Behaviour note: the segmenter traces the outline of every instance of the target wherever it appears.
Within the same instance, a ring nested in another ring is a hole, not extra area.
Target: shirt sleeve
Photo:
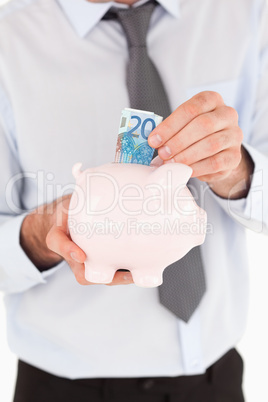
[[[226,199],[219,197],[210,190],[213,197],[230,216],[245,227],[258,232],[268,234],[268,4],[265,0],[261,14],[261,18],[259,39],[259,73],[255,104],[252,118],[252,122],[249,140],[243,144],[250,155],[254,163],[254,169],[250,189],[246,198],[236,200]]]
[[[0,191],[0,290],[7,293],[22,292],[38,284],[46,283],[46,277],[52,274],[57,270],[61,268],[65,262],[61,263],[49,270],[41,273],[25,254],[20,245],[20,231],[21,225],[27,213],[23,212],[21,197],[23,190],[23,183],[18,151],[17,149],[14,132],[15,129],[8,100],[0,86]]]

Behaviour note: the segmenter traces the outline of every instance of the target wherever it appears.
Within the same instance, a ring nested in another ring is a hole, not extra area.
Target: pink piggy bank
[[[206,212],[197,206],[186,184],[192,174],[192,169],[186,165],[175,163],[164,164],[158,167],[133,164],[110,163],[81,172],[81,164],[74,165],[73,174],[76,180],[76,186],[70,202],[68,222],[71,239],[88,255],[85,264],[85,277],[89,282],[106,284],[111,282],[115,273],[119,269],[127,269],[132,273],[134,284],[143,287],[155,287],[161,285],[163,272],[167,266],[183,257],[190,249],[203,243],[205,238]]]

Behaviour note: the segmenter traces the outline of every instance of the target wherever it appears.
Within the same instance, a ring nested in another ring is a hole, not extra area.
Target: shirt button
[[[192,361],[191,366],[193,367],[197,367],[199,363],[200,362],[196,359]]]
[[[144,381],[142,385],[143,389],[148,390],[150,389],[154,386],[155,382],[155,381],[151,379],[148,379]]]

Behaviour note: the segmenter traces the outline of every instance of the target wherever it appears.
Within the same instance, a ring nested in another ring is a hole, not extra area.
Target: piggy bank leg
[[[162,270],[158,270],[148,271],[148,268],[143,267],[145,268],[139,268],[139,270],[132,270],[131,272],[135,285],[142,287],[150,288],[159,286],[162,284],[163,280],[163,268]]]
[[[99,265],[95,263],[89,261],[85,261],[85,279],[90,282],[97,283],[107,284],[112,282],[114,275],[116,271],[114,268],[107,266]]]

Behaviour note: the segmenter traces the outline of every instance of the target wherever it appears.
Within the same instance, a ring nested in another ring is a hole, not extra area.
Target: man
[[[148,289],[135,287],[130,273],[117,271],[111,285],[129,285],[125,286],[94,285],[84,280],[85,253],[68,238],[66,218],[70,198],[71,166],[80,160],[86,168],[113,161],[120,113],[124,107],[130,106],[126,72],[129,57],[128,40],[118,20],[103,18],[111,7],[142,7],[144,2],[127,1],[95,4],[81,0],[14,0],[0,11],[0,58],[1,224],[0,233],[1,263],[1,288],[6,294],[9,344],[20,360],[14,401],[141,401],[242,401],[242,360],[234,348],[244,331],[247,313],[248,285],[244,226],[258,231],[267,230],[268,214],[265,204],[267,199],[268,145],[267,132],[268,100],[268,46],[267,3],[262,0],[215,1],[179,0],[161,0],[152,13],[146,42],[149,56],[158,70],[169,100],[172,113],[150,135],[149,142],[157,151],[164,163],[184,162],[193,168],[191,183],[194,189],[197,203],[207,211],[212,229],[201,248],[206,278],[206,291],[189,321],[185,323],[160,303],[157,288]]]

